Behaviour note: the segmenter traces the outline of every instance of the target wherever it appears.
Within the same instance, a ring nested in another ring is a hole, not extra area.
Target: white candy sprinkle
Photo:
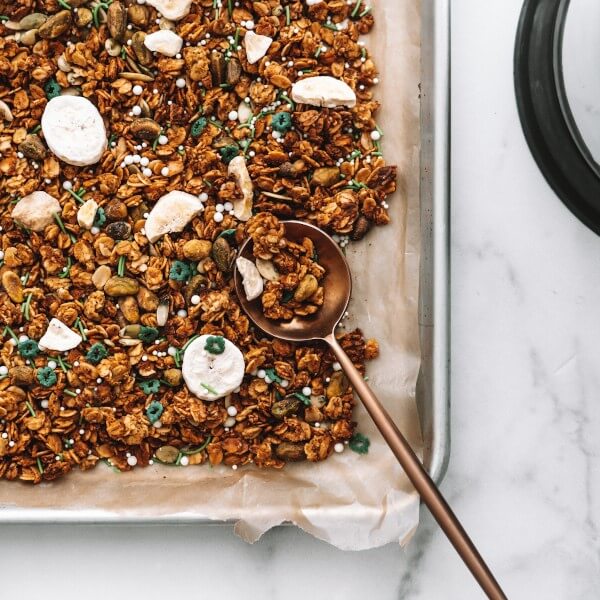
[[[85,434],[85,430],[84,429],[80,429],[79,432],[80,435],[84,435]]]
[[[186,85],[186,81],[184,78],[180,78],[176,80],[176,86],[179,88],[184,88]]]
[[[141,85],[135,85],[132,90],[133,94],[138,96],[142,94],[143,93],[143,89]]]
[[[234,464],[233,466],[232,464],[232,470],[237,470],[238,466]]]
[[[194,305],[198,305],[200,301],[200,299],[199,295],[193,295],[191,298],[191,303]]]
[[[188,466],[189,464],[189,457],[187,456],[182,456],[179,464],[182,466]]]
[[[94,226],[94,227],[90,228],[92,229],[90,230],[93,235],[97,235],[100,231],[100,229],[99,228]]]
[[[225,208],[223,204],[219,203],[215,206],[215,210],[218,212],[224,212]]]
[[[233,204],[230,202],[225,202],[223,206],[224,206],[224,210],[228,212],[232,210],[233,208]]]
[[[19,342],[21,342],[25,341],[29,339],[27,335],[23,334],[24,335],[20,335],[18,339],[19,339]]]
[[[144,176],[148,177],[152,176],[153,172],[152,171],[149,167],[144,167],[146,168],[143,168],[142,172]]]
[[[136,457],[132,455],[127,458],[127,462],[129,466],[136,466],[138,461]]]
[[[49,401],[46,399],[45,399],[40,402],[42,408],[47,409],[49,404]]]
[[[71,181],[67,180],[65,180],[62,185],[63,189],[67,190],[72,189],[72,185]]]
[[[4,251],[0,251],[0,260],[3,260],[4,258]]]
[[[154,428],[157,429],[161,428],[162,426],[162,422],[159,420],[157,420],[153,425]]]
[[[334,451],[338,453],[342,453],[343,452],[345,448],[343,443],[339,442],[334,445]]]
[[[232,405],[230,405],[227,409],[227,414],[232,417],[236,416],[238,412],[236,407]]]
[[[126,165],[130,165],[133,164],[133,156],[131,155],[127,155],[126,157],[125,155],[124,161]]]
[[[288,387],[289,383],[290,382],[286,379],[282,379],[282,381],[280,383],[281,387],[286,388]]]
[[[48,360],[47,366],[51,369],[56,369],[57,365],[57,363],[55,361],[51,360],[49,362]]]
[[[312,394],[312,390],[311,388],[307,386],[308,387],[303,387],[302,392],[302,394],[306,396],[310,396]]]
[[[142,361],[145,362],[148,360],[148,356],[147,355],[143,355],[141,358]]]
[[[161,175],[166,177],[167,176],[169,175],[169,168],[166,166],[161,169]]]
[[[200,201],[205,202],[208,200],[208,194],[205,192],[201,192],[199,196]]]
[[[315,422],[314,425],[315,428],[319,428],[320,426],[320,422]]]
[[[176,355],[177,351],[177,350],[175,347],[171,346],[170,345],[167,351],[168,355],[173,357],[174,356]]]
[[[216,212],[213,217],[214,221],[218,223],[223,221],[223,214],[219,212]]]
[[[4,439],[7,439],[8,438],[8,434],[7,432],[3,432],[1,437]]]
[[[229,120],[237,120],[238,116],[238,112],[234,110],[232,110],[228,115]]]
[[[8,444],[9,446],[10,447],[14,447],[15,443],[12,439],[11,442],[10,440]]]
[[[371,131],[370,136],[373,141],[377,141],[381,139],[381,135],[379,131],[375,130],[372,130],[374,131]]]
[[[161,145],[164,145],[168,143],[168,138],[166,135],[162,134],[161,134],[158,139],[158,143]]]
[[[8,373],[8,367],[4,366],[6,365],[1,365],[0,368],[0,375],[3,376],[7,375]]]
[[[185,309],[181,309],[177,311],[177,316],[181,317],[183,318],[187,316],[187,312]]]
[[[150,162],[148,157],[141,157],[140,160],[140,165],[144,167],[148,165],[149,163]],[[145,218],[147,218],[146,216]]]
[[[374,78],[373,81],[374,84],[378,84],[379,82],[379,78]]]
[[[259,378],[264,379],[266,376],[266,372],[264,369],[260,369],[259,371],[258,369],[257,375]]]

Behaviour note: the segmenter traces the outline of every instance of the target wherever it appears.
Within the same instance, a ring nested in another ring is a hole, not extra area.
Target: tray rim
[[[423,264],[421,268],[421,285],[427,286],[428,293],[420,295],[419,323],[422,342],[431,348],[431,355],[423,361],[420,375],[429,379],[423,391],[430,413],[424,414],[421,404],[417,403],[425,445],[424,464],[433,480],[439,484],[446,473],[450,456],[450,389],[449,385],[450,353],[450,254],[449,192],[450,186],[450,0],[422,0],[422,39],[428,39],[430,43],[426,61],[421,59],[422,82],[421,97],[421,126],[428,124],[427,135],[422,135],[420,170],[421,192],[421,223],[423,254]],[[78,510],[17,508],[0,505],[0,524],[37,524],[178,525],[232,525],[236,520],[214,520],[201,515],[177,513],[151,517],[144,515],[123,515],[101,510]]]

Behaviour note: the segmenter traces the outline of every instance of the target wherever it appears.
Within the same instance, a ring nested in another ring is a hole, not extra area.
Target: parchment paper
[[[5,520],[7,512],[23,520],[23,509],[39,509],[51,519],[72,518],[75,510],[84,520],[120,517],[125,520],[154,519],[179,519],[236,520],[235,531],[245,540],[253,542],[271,527],[289,520],[309,533],[340,548],[351,550],[369,549],[393,541],[407,542],[418,523],[419,498],[361,406],[355,412],[360,431],[371,437],[371,447],[367,456],[360,456],[348,450],[319,464],[294,464],[280,471],[245,468],[235,471],[228,468],[174,468],[154,466],[119,475],[100,464],[93,472],[76,472],[55,483],[36,486],[0,481],[0,506]],[[384,132],[383,147],[387,163],[399,165],[399,191],[389,200],[393,224],[372,231],[362,242],[349,246],[348,256],[353,272],[354,291],[348,326],[360,325],[366,336],[378,338],[382,355],[368,366],[369,382],[419,454],[422,446],[415,400],[415,386],[419,363],[419,345],[417,316],[419,245],[419,123],[420,21],[418,0],[375,0],[373,8],[376,20],[375,30],[364,39],[373,52],[381,74],[376,96],[383,104],[378,118]]]

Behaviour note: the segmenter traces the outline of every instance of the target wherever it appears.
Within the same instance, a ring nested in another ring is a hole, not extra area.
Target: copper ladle
[[[313,241],[319,257],[319,262],[326,270],[324,281],[324,304],[316,314],[309,317],[295,318],[288,322],[279,322],[265,318],[259,298],[248,302],[243,289],[242,278],[236,268],[234,276],[236,291],[242,307],[253,322],[262,330],[271,336],[294,342],[302,342],[319,340],[327,343],[331,348],[354,389],[410,480],[446,535],[489,598],[493,600],[508,600],[466,532],[406,440],[382,405],[378,400],[335,338],[334,331],[337,324],[344,314],[350,299],[352,283],[350,269],[342,252],[332,238],[315,226],[299,221],[285,221],[286,238],[299,243],[306,236]],[[238,255],[251,260],[253,243],[249,238],[240,247]]]

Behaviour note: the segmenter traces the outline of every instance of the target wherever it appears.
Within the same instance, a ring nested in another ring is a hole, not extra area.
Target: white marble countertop
[[[512,599],[597,600],[600,587],[600,402],[597,397],[600,327],[600,239],[581,225],[552,193],[529,154],[518,120],[512,86],[512,49],[521,0],[453,0],[452,223],[452,457],[443,489]],[[54,600],[74,595],[91,600],[107,598],[227,598],[359,600],[368,597],[380,600],[474,600],[484,597],[423,509],[421,528],[406,551],[394,545],[361,553],[342,553],[289,527],[272,531],[253,547],[238,540],[229,528],[169,527],[135,528],[49,527],[0,527],[0,587],[2,598]]]

